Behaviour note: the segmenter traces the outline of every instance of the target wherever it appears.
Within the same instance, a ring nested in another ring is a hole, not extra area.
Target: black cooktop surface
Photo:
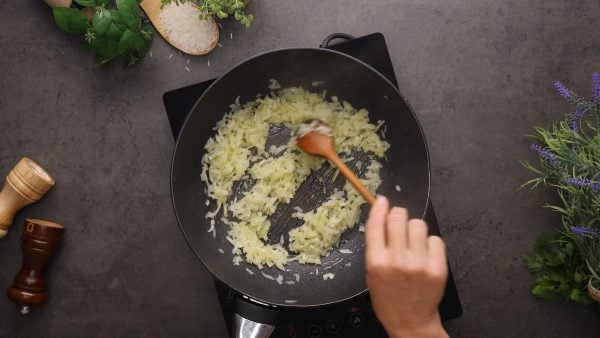
[[[368,336],[374,338],[387,336],[378,321],[373,310],[367,293],[337,304],[308,309],[296,308],[285,308],[281,323],[277,328],[272,337],[276,338],[283,337],[332,337],[345,338],[364,337]],[[345,35],[346,41],[332,46],[321,46],[348,54],[370,65],[390,80],[394,85],[398,87],[392,64],[384,37],[380,32],[366,36],[349,39]],[[215,79],[166,92],[162,98],[166,109],[173,135],[176,138],[190,110],[201,95]],[[462,309],[453,278],[450,272],[443,300],[439,308],[442,320],[449,320],[459,317],[462,313]],[[233,300],[236,295],[235,291],[215,279],[215,287],[220,301],[221,307],[227,327],[231,331],[233,310]],[[429,225],[431,234],[441,235],[431,202],[425,218]]]

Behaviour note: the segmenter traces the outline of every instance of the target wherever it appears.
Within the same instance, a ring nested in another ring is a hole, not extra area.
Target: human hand
[[[372,207],[366,227],[365,239],[366,243],[366,261],[367,281],[373,306],[379,320],[392,338],[405,337],[448,337],[441,324],[438,307],[442,298],[448,273],[445,246],[441,238],[437,236],[428,236],[428,227],[424,221],[415,219],[409,220],[406,209],[394,207],[389,212],[389,201],[384,197],[379,197]]]

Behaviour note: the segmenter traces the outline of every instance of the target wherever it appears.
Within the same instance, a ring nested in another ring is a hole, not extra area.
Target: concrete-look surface
[[[517,161],[532,158],[525,135],[567,112],[568,107],[552,89],[553,80],[560,79],[582,94],[590,91],[589,74],[600,69],[600,2],[594,0],[574,1],[422,0],[326,1],[256,0],[249,7],[256,19],[248,31],[231,22],[224,25],[220,47],[206,57],[193,57],[185,70],[188,57],[179,55],[156,34],[151,58],[126,69],[119,62],[95,69],[91,55],[79,48],[79,38],[59,31],[42,0],[21,1],[0,0],[0,174],[5,175],[22,156],[30,156],[52,173],[58,184],[44,199],[20,212],[7,237],[0,240],[0,292],[9,286],[21,263],[20,232],[25,217],[45,218],[66,224],[67,236],[50,272],[50,299],[43,307],[24,317],[4,296],[0,297],[0,336],[51,337],[224,337],[226,333],[211,278],[186,245],[178,229],[170,201],[169,168],[174,144],[161,100],[162,92],[215,77],[249,56],[275,48],[294,46],[316,47],[327,34],[340,31],[358,36],[379,31],[386,36],[401,91],[410,101],[422,123],[428,139],[432,164],[432,195],[465,311],[463,318],[445,324],[448,331],[454,337],[597,337],[600,333],[599,307],[584,307],[570,303],[541,301],[531,296],[532,279],[519,258],[531,250],[536,234],[557,227],[559,218],[541,206],[555,197],[551,190],[517,190],[531,176]]]

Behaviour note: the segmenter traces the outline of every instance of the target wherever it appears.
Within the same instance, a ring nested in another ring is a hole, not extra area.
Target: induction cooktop
[[[368,292],[348,300],[335,304],[313,308],[286,308],[279,325],[273,334],[272,338],[289,337],[303,337],[318,338],[323,337],[340,338],[369,337],[374,338],[387,336],[383,328],[378,321],[371,305]],[[327,37],[320,47],[339,51],[352,56],[370,65],[387,78],[398,88],[398,85],[384,36],[380,32],[357,38],[344,34],[337,33]],[[203,82],[166,92],[163,99],[173,135],[176,138],[188,114],[197,100],[215,79],[210,79]],[[454,319],[462,315],[462,308],[455,285],[452,272],[450,272],[443,299],[439,307],[440,314],[443,321]],[[231,335],[233,308],[236,291],[215,279],[215,288],[219,298],[224,320]],[[430,203],[425,217],[432,234],[441,235],[432,203]],[[345,41],[335,44],[330,43],[340,40]]]

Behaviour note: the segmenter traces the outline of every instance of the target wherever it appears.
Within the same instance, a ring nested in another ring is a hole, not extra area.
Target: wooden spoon
[[[219,29],[216,22],[212,16],[208,16],[206,20],[199,19],[199,12],[193,3],[187,2],[177,5],[174,0],[168,5],[161,9],[161,0],[143,0],[140,5],[156,29],[165,40],[174,47],[187,54],[194,55],[204,55],[210,52],[217,46],[219,39]],[[189,21],[185,20],[177,22],[175,26],[169,28],[161,19],[161,13],[168,7],[179,15],[190,16]],[[193,30],[193,35],[186,31],[190,29]]]
[[[331,134],[331,128],[325,122],[318,120],[308,120],[298,130],[298,135],[296,140],[297,146],[306,153],[326,158],[338,168],[343,176],[351,183],[370,205],[374,204],[377,199],[373,195],[345,163],[340,159],[338,154],[335,149],[333,138]]]

